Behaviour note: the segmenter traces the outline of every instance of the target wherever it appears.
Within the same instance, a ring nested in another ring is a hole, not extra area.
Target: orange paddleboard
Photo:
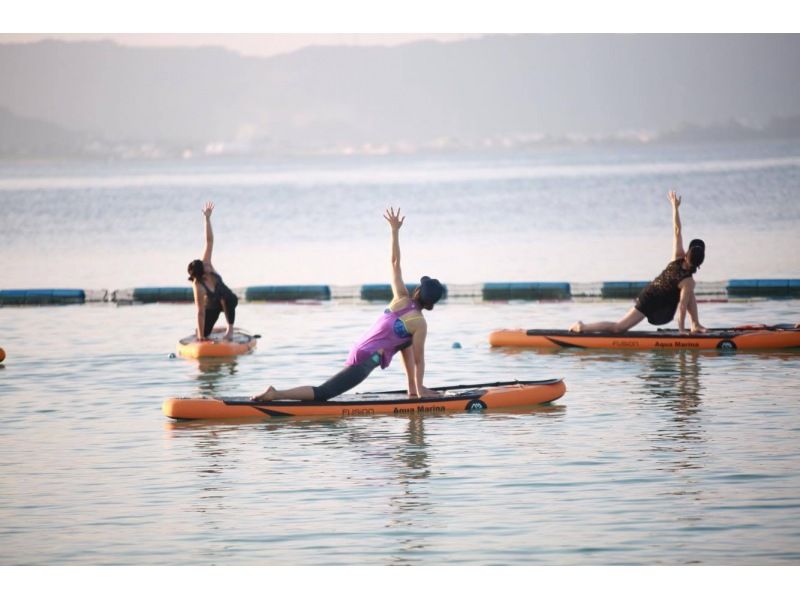
[[[527,330],[497,330],[492,332],[489,337],[490,344],[495,347],[573,348],[596,349],[659,350],[775,350],[800,348],[800,330],[791,325],[750,325],[729,329],[711,329],[705,334],[680,334],[677,330],[671,329],[652,331],[630,331],[618,334],[604,333],[575,333],[564,330],[535,329]]]
[[[226,357],[239,355],[251,352],[255,348],[259,335],[252,335],[240,329],[234,329],[233,339],[229,341],[224,340],[224,329],[215,329],[209,337],[209,341],[198,342],[195,335],[188,336],[178,341],[177,351],[180,356],[190,358],[219,357]]]
[[[245,398],[170,398],[162,404],[162,412],[168,417],[176,419],[236,419],[269,418],[291,416],[356,416],[382,414],[394,414],[399,415],[441,413],[452,411],[466,411],[538,405],[554,401],[564,395],[567,388],[561,379],[537,381],[518,381],[436,388],[443,393],[441,397],[425,399],[409,399],[404,391],[350,394],[336,397],[328,401],[297,401],[283,400],[252,402]]]

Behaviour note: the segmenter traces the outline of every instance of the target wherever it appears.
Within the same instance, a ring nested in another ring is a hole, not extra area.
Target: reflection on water
[[[229,378],[234,376],[237,372],[237,357],[219,357],[217,358],[206,358],[197,360],[197,367],[198,371],[197,378],[198,396],[207,397],[220,396],[220,383],[224,380],[229,383]]]
[[[337,526],[325,523],[328,504],[336,494],[351,495],[352,509],[360,522],[372,521],[384,530],[380,534],[384,564],[423,564],[436,548],[436,538],[442,534],[443,506],[433,484],[437,476],[436,459],[431,453],[441,441],[442,430],[454,425],[481,427],[481,422],[563,418],[567,411],[565,405],[545,405],[522,409],[500,410],[488,413],[330,418],[321,417],[240,422],[167,422],[164,430],[177,451],[189,441],[192,445],[189,466],[195,474],[194,495],[186,497],[205,533],[210,535],[225,532],[233,513],[240,507],[242,470],[255,470],[257,479],[246,491],[265,507],[256,526],[247,532],[248,542],[293,543],[295,533],[308,533],[307,526],[316,525],[317,542],[339,546]],[[480,464],[480,450],[492,450],[468,444],[456,449],[460,460]],[[203,554],[212,562],[224,562],[230,555],[227,543]],[[438,477],[453,474],[439,464]],[[257,516],[250,497],[249,516]],[[436,440],[432,444],[428,427],[433,427]],[[352,472],[340,479],[339,470]],[[338,518],[352,516],[339,512]]]
[[[675,459],[669,462],[670,468],[690,468],[701,467],[704,455],[696,445],[704,443],[703,420],[700,416],[703,396],[703,365],[713,359],[727,359],[728,355],[716,352],[682,351],[595,351],[564,349],[545,349],[542,351],[556,351],[563,355],[568,355],[584,369],[601,374],[605,372],[624,372],[625,377],[632,377],[642,383],[626,400],[633,400],[649,414],[666,413],[669,417],[657,417],[658,426],[648,433],[651,451],[665,452]]]
[[[681,441],[702,441],[702,430],[698,428],[699,419],[697,415],[702,400],[702,361],[708,357],[697,352],[654,352],[645,354],[646,365],[637,376],[643,382],[643,387],[650,395],[649,403],[654,407],[666,407],[673,415],[672,420],[665,420],[665,424],[674,424],[662,430],[670,439]]]
[[[386,523],[386,529],[396,533],[398,545],[394,552],[393,563],[398,564],[411,563],[415,561],[414,555],[425,550],[428,546],[424,531],[431,526],[426,524],[434,511],[427,480],[431,476],[428,448],[425,437],[425,417],[414,414],[408,417],[402,440],[394,456],[397,467],[395,482],[389,501],[389,510],[391,514]]]
[[[662,492],[677,501],[672,511],[675,524],[688,533],[695,531],[701,534],[705,519],[701,506],[709,497],[697,477],[706,466],[708,459],[701,404],[703,396],[703,364],[705,360],[719,357],[720,353],[674,352],[656,352],[648,354],[647,365],[638,375],[647,393],[643,402],[651,408],[664,410],[670,417],[659,417],[654,430],[648,435],[651,450],[656,454],[655,468],[669,476],[670,484]],[[698,564],[702,563],[688,554],[683,564]]]
[[[347,419],[322,417],[260,422],[243,422],[236,424],[213,422],[169,422],[164,426],[171,438],[180,443],[188,433],[194,445],[193,468],[197,476],[198,498],[195,509],[209,533],[219,533],[222,523],[217,514],[235,507],[235,489],[225,481],[235,470],[242,456],[242,449],[230,447],[231,436],[242,427],[274,437],[299,439],[310,457],[314,451],[309,445],[335,450],[337,457],[355,463],[366,471],[385,471],[388,475],[382,480],[386,484],[387,516],[384,526],[397,543],[392,561],[399,564],[413,561],[412,554],[426,549],[425,532],[428,527],[425,523],[433,510],[433,503],[425,483],[431,474],[425,431],[425,417],[415,414],[408,416],[382,418],[400,426],[401,430],[388,434],[375,434],[373,428],[350,424]],[[278,509],[282,506],[280,485],[275,477],[278,471],[267,467],[263,472],[264,480],[260,499]],[[268,439],[263,448],[244,447],[245,451],[253,451],[252,459],[267,464],[280,457]],[[324,476],[317,481],[324,487]]]

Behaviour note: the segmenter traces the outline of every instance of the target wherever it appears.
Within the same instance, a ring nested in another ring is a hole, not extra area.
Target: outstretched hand
[[[669,191],[668,196],[673,208],[677,209],[680,206],[681,202],[681,196],[677,195],[678,194],[674,191]]]
[[[205,205],[202,210],[203,215],[207,218],[211,218],[210,217],[214,209],[214,203],[209,201]]]
[[[399,230],[404,222],[405,217],[400,217],[400,209],[399,207],[395,213],[394,208],[390,207],[385,212],[383,217],[390,225],[393,230]]]

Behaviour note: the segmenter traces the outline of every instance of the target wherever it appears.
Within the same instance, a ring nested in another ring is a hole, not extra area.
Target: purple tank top
[[[400,318],[410,312],[419,309],[418,305],[412,300],[408,306],[394,313],[387,308],[365,335],[354,345],[346,361],[346,365],[356,365],[370,358],[376,351],[383,350],[381,357],[381,368],[385,369],[391,362],[393,356],[401,346],[411,341],[411,335],[406,329],[404,324]]]

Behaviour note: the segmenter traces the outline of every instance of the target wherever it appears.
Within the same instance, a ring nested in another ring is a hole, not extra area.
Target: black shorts
[[[673,320],[679,303],[679,297],[668,297],[666,298],[658,297],[648,298],[644,300],[641,298],[636,302],[635,307],[638,311],[645,315],[649,323],[653,325],[663,325],[668,323]]]
[[[639,295],[635,304],[635,308],[646,317],[649,323],[653,325],[661,325],[666,324],[673,320],[680,300],[680,290],[677,286],[668,288],[661,288],[656,283],[658,279],[645,287]]]
[[[324,383],[317,387],[312,387],[314,392],[314,400],[321,401],[325,401],[342,394],[364,381],[381,362],[381,355],[375,351],[368,359],[359,364],[347,366]]]
[[[224,300],[206,308],[205,315],[204,336],[207,337],[211,334],[213,328],[219,317],[220,313],[224,312],[228,323],[233,326],[235,319],[235,310],[238,303],[238,299],[236,295],[232,293],[226,296]]]

